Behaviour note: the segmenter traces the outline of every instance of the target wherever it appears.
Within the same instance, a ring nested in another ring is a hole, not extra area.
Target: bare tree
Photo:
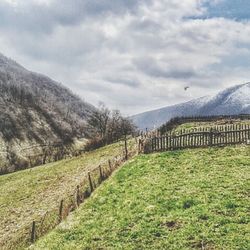
[[[88,146],[91,150],[96,147],[93,145],[91,145],[91,142],[96,145],[97,148],[105,144],[108,144],[117,141],[121,139],[125,141],[125,152],[126,158],[128,153],[127,150],[127,137],[135,131],[135,127],[132,122],[132,121],[127,118],[124,118],[121,114],[119,110],[115,110],[111,111],[103,104],[101,104],[99,109],[93,113],[88,121],[88,125],[91,130],[90,137],[92,140]]]
[[[126,161],[128,158],[128,154],[127,141],[127,137],[128,135],[133,133],[135,130],[135,126],[130,119],[126,118],[122,118],[121,121],[120,126],[121,136],[123,137],[124,141],[125,157]]]
[[[110,117],[110,111],[104,104],[100,104],[99,109],[94,111],[90,116],[90,117],[88,120],[88,124],[91,130],[92,135],[100,137],[101,139],[105,138],[108,126],[108,124]]]
[[[109,120],[108,129],[108,137],[111,142],[115,141],[119,141],[118,140],[120,136],[120,125],[122,118],[122,116],[119,110],[114,110],[111,112],[111,116]]]

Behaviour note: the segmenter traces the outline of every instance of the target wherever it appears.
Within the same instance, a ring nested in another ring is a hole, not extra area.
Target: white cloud
[[[0,4],[0,43],[1,51],[8,56],[12,57],[32,70],[44,73],[65,84],[93,104],[103,101],[112,107],[119,108],[128,115],[133,113],[183,101],[211,93],[228,86],[246,81],[250,78],[250,61],[248,60],[250,52],[250,23],[246,21],[239,21],[222,18],[213,18],[205,19],[204,16],[208,11],[203,4],[207,0],[153,0],[135,1],[129,0],[107,1],[88,0],[71,2],[55,0],[51,1],[40,1],[37,8],[37,1],[30,1],[29,5],[17,4],[13,7],[10,3]],[[188,92],[182,90],[186,84],[192,86]]]

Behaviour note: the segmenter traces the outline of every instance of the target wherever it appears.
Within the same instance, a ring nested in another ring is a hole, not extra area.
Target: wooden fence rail
[[[151,138],[147,138],[144,144],[144,153],[156,152],[161,151],[165,151],[176,150],[188,148],[194,148],[214,146],[224,146],[245,143],[249,143],[250,137],[250,125],[244,124],[239,125],[223,126],[218,126],[211,128],[202,128],[194,130],[182,130],[178,132],[168,134],[159,136],[155,136]]]
[[[27,233],[25,234],[21,234],[18,244],[27,246],[30,243],[34,243],[35,241],[57,225],[72,211],[74,210],[89,197],[100,184],[105,180],[122,164],[137,154],[137,145],[133,144],[127,151],[120,154],[111,159],[100,162],[97,166],[91,169],[85,175],[80,183],[76,187],[72,194],[67,196],[60,200],[59,209],[56,207],[50,210],[46,211],[45,215],[35,221],[32,221],[31,230],[28,228],[22,231]],[[26,238],[27,235],[30,238]],[[23,243],[21,244],[21,240]],[[29,231],[29,233],[26,232]]]
[[[175,117],[169,120],[169,121],[159,127],[161,128],[157,129],[162,132],[160,133],[164,133],[173,129],[177,126],[185,123],[196,122],[216,122],[225,120],[229,123],[237,120],[241,121],[246,120],[250,120],[250,114],[242,114],[238,115],[229,115],[201,116],[195,116],[179,117]]]

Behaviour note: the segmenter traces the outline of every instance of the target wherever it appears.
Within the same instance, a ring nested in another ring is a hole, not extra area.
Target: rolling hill
[[[39,240],[30,249],[40,250],[47,249],[127,249],[216,249],[248,249],[249,243],[248,193],[249,163],[249,149],[246,145],[238,147],[212,148],[176,151],[145,155],[140,155],[129,161],[101,186],[97,188],[94,194],[55,229]]]
[[[122,155],[123,149],[123,142],[119,142],[114,144],[106,146],[94,151],[83,154],[77,157],[70,158],[55,162],[50,163],[30,169],[26,169],[21,171],[0,176],[0,250],[9,250],[26,249],[25,246],[30,243],[30,226],[33,220],[37,220],[37,230],[40,226],[41,230],[37,236],[43,234],[58,224],[58,210],[61,199],[64,199],[64,213],[67,213],[67,207],[73,203],[77,184],[81,186],[82,191],[89,182],[85,182],[88,171],[91,171],[92,181],[96,181],[99,176],[99,169],[95,170],[98,165],[102,164],[102,169],[107,164],[107,160],[111,160],[111,164],[113,164],[114,157]],[[134,140],[129,140],[129,147],[130,153],[134,146]]]
[[[85,102],[62,85],[43,75],[29,71],[14,61],[0,54],[0,163],[0,172],[7,172],[16,170],[16,168],[26,168],[29,163],[27,162],[28,154],[41,154],[41,145],[52,145],[56,144],[71,145],[74,138],[78,138],[85,137],[87,132],[85,122],[95,107]]]
[[[207,96],[192,100],[188,102],[166,107],[159,109],[135,115],[131,117],[132,119],[139,128],[144,130],[145,128],[151,129],[155,127],[158,127],[169,120],[174,117],[181,116],[223,115],[250,114],[250,83],[244,83],[246,84],[239,85],[232,87],[220,92],[214,96]]]

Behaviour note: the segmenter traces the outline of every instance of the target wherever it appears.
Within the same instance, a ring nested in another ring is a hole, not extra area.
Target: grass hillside
[[[219,121],[205,122],[190,122],[179,125],[175,128],[175,131],[179,131],[183,129],[192,129],[209,128],[213,128],[216,126],[221,127],[219,126],[232,125],[250,125],[250,120],[217,120]]]
[[[249,217],[250,165],[250,147],[235,147],[200,149],[169,152],[138,156],[126,164],[99,188],[95,192],[91,197],[54,230],[35,244],[32,249],[58,249],[62,250],[93,249],[234,249],[249,249],[250,242]]]
[[[6,175],[0,176],[0,249],[18,249],[18,246],[22,245],[25,240],[23,237],[30,238],[30,234],[31,224],[33,220],[40,220],[44,216],[50,216],[45,212],[55,211],[57,216],[60,200],[67,198],[73,194],[76,188],[85,177],[87,172],[96,167],[102,162],[122,154],[123,146],[123,142],[107,146],[92,152],[87,153],[75,158],[60,161]],[[129,141],[129,145],[132,146],[132,141]]]

